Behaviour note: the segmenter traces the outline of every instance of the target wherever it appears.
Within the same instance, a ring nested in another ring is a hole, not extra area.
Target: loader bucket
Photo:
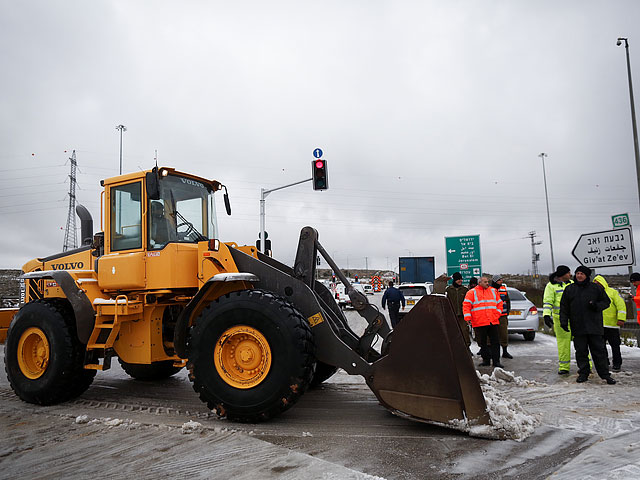
[[[435,295],[428,295],[423,297],[392,331],[387,354],[373,364],[373,372],[367,383],[382,405],[394,413],[419,421],[448,423],[452,420],[468,420],[470,425],[491,424],[485,401],[473,363],[466,346],[455,315],[447,298]]]

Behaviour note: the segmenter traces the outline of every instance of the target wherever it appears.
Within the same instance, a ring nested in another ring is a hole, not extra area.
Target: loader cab
[[[196,180],[168,173],[164,176],[160,175],[157,183],[158,187],[157,192],[148,195],[147,236],[147,250],[158,250],[164,248],[170,242],[187,243],[193,243],[218,237],[217,219],[214,198],[214,190],[212,186]],[[146,183],[153,182],[152,172],[150,178]]]
[[[195,287],[196,276],[189,266],[196,268],[197,243],[218,237],[217,220],[214,195],[221,187],[219,183],[175,171],[170,168],[156,168],[147,172],[138,172],[105,180],[105,216],[104,255],[99,259],[98,270],[99,283],[103,289],[130,290],[157,288],[184,288]]]

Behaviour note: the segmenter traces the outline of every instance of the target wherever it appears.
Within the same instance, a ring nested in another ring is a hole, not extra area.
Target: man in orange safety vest
[[[463,312],[465,321],[470,322],[476,333],[476,339],[480,347],[480,354],[483,360],[480,366],[490,366],[492,361],[494,367],[502,367],[500,360],[499,321],[502,311],[503,303],[496,289],[489,285],[489,280],[487,276],[483,276],[479,279],[478,286],[468,291],[463,302]],[[491,343],[490,348],[487,344],[487,338],[489,338]]]

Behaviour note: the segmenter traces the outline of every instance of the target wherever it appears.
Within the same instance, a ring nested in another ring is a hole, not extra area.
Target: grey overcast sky
[[[632,224],[640,225],[625,54],[616,37],[629,37],[632,69],[640,97],[640,1],[539,0],[449,1],[156,1],[0,1],[0,48],[2,59],[0,110],[0,268],[18,268],[29,259],[62,251],[68,201],[69,156],[75,148],[79,168],[77,197],[100,227],[100,180],[118,174],[119,136],[114,126],[124,123],[124,171],[152,168],[155,149],[159,164],[221,181],[228,186],[234,215],[221,215],[222,240],[246,244],[258,238],[260,187],[271,188],[309,178],[313,148],[323,148],[329,167],[329,191],[314,192],[308,183],[274,193],[267,198],[267,227],[276,258],[292,263],[300,229],[307,224],[316,227],[325,248],[344,268],[397,269],[398,256],[435,255],[437,272],[445,271],[444,236],[480,234],[484,270],[492,272],[527,273],[531,267],[529,230],[539,233],[542,274],[551,270],[540,152],[547,152],[547,176],[556,264],[578,265],[569,253],[581,233],[610,229],[612,214],[629,212]]]

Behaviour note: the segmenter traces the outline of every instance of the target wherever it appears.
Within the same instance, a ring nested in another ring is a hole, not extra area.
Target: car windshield
[[[401,287],[403,286],[399,287],[399,288],[405,296],[422,296],[427,295],[427,292],[425,287],[416,286],[408,287]]]
[[[523,293],[518,290],[512,289],[508,289],[508,295],[510,300],[513,301],[518,301],[527,300]]]
[[[159,199],[149,200],[149,236],[149,249],[162,249],[168,242],[194,243],[211,238],[218,238],[217,221],[213,191],[211,186],[195,180],[175,175],[169,175],[160,179],[159,184]]]

